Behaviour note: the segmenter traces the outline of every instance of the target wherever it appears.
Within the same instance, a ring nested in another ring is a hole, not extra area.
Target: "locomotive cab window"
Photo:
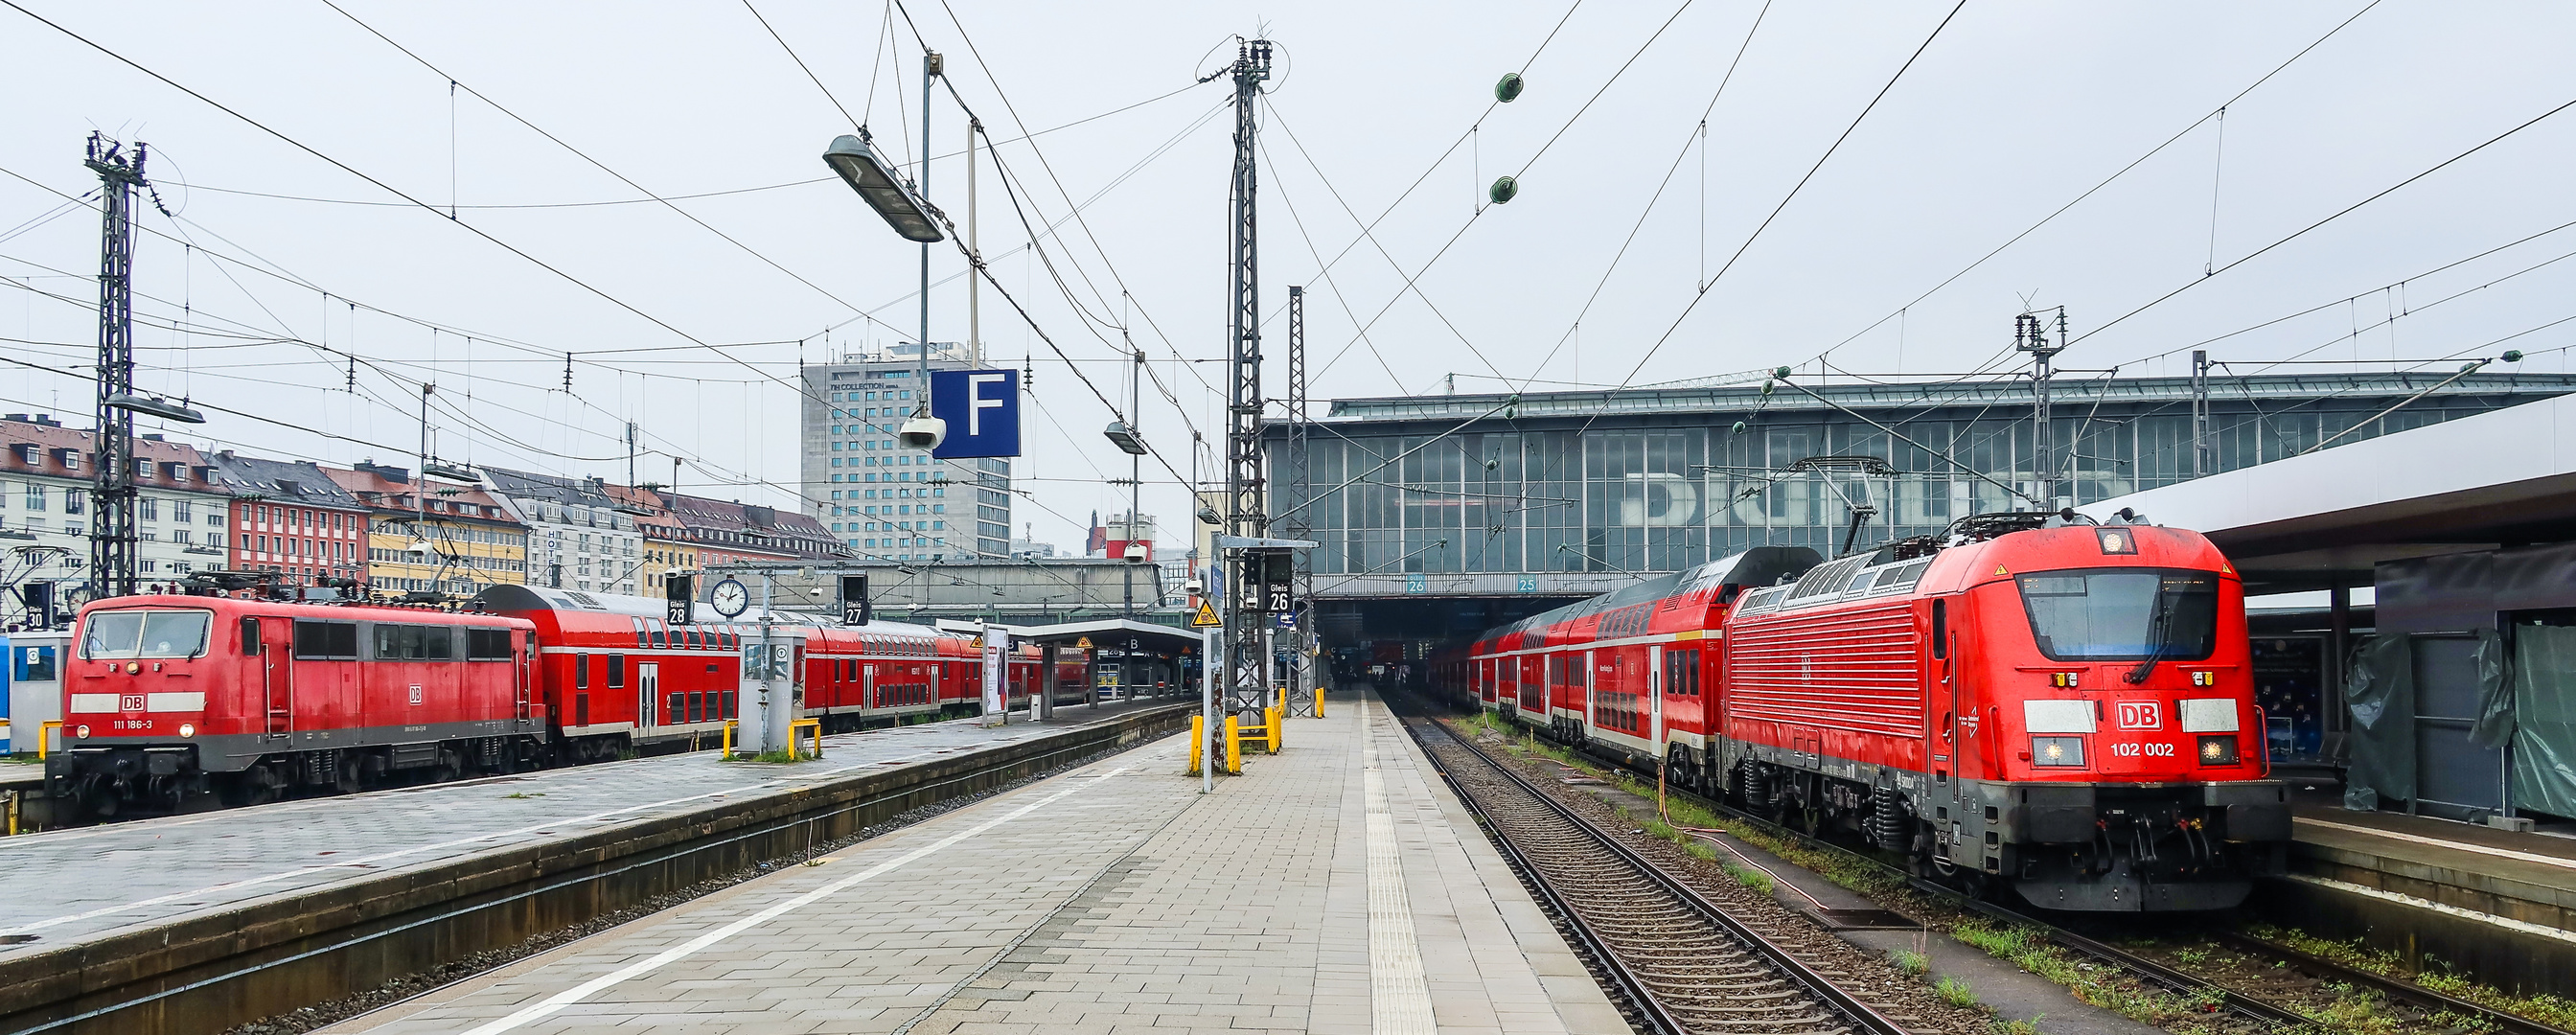
[[[2217,624],[2217,579],[2211,573],[2118,568],[2050,572],[2020,576],[2018,582],[2038,648],[2052,661],[2201,660],[2214,650]]]
[[[378,623],[373,628],[374,658],[378,660],[452,660],[455,656],[452,627]]]
[[[204,652],[211,627],[211,612],[195,610],[118,610],[93,612],[84,619],[80,655],[86,659],[170,659],[195,657]]]
[[[511,661],[512,655],[509,629],[470,628],[466,630],[467,642],[467,659],[474,661]]]
[[[358,656],[357,623],[313,620],[297,620],[293,626],[294,658],[305,660],[355,660]]]

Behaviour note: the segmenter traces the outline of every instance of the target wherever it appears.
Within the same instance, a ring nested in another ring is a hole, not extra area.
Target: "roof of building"
[[[1902,382],[1821,382],[1797,376],[1764,392],[1764,374],[1752,373],[1625,389],[1518,393],[1469,393],[1332,400],[1322,422],[1465,421],[1484,418],[1590,420],[1601,417],[1667,414],[1734,414],[1832,411],[1839,407],[1870,411],[2030,407],[2034,398],[2028,378]],[[2455,370],[2221,376],[2207,379],[2212,403],[2306,401],[2345,396],[2359,402],[2378,397],[2413,395],[2451,378]],[[2092,407],[2131,404],[2187,404],[2194,395],[2189,377],[2115,378],[2060,376],[2050,382],[2050,396],[2061,414],[2079,414]],[[2441,389],[2438,395],[2506,395],[2542,398],[2576,392],[2576,373],[2472,373]],[[1285,434],[1286,422],[1270,422],[1271,434]]]
[[[93,431],[65,427],[47,414],[10,414],[0,417],[0,472],[90,481],[96,477]],[[205,483],[207,459],[190,445],[140,435],[133,441],[139,458],[153,462],[150,471],[135,477],[138,486],[184,491],[215,492],[221,489]],[[37,446],[35,458],[30,462],[21,446]]]
[[[801,513],[769,507],[668,492],[655,493],[664,508],[681,523],[690,539],[704,543],[716,543],[735,548],[800,556],[831,557],[847,551],[820,521]]]
[[[2576,527],[2576,397],[2562,397],[2455,419],[2117,497],[2077,508],[2105,520],[2125,507],[2155,522],[2201,531],[2223,550],[2249,583],[2277,592],[2370,584],[2375,563],[2566,538]]]
[[[617,501],[604,491],[604,482],[596,478],[582,479],[484,466],[479,469],[495,489],[505,496],[559,503],[613,508]]]
[[[365,506],[351,493],[329,477],[317,464],[306,461],[288,461],[242,456],[225,449],[210,457],[214,484],[237,498],[255,498],[267,501],[346,510],[365,510]]]
[[[633,518],[638,528],[649,538],[685,542],[687,529],[684,523],[665,506],[658,492],[649,488],[611,484],[606,484],[601,487],[616,502],[619,509]]]
[[[379,465],[363,460],[352,468],[322,467],[323,473],[358,499],[365,506],[380,513],[403,514],[421,513],[433,519],[456,520],[521,527],[500,502],[477,486],[441,481],[427,483],[426,499],[413,499],[422,482],[404,468]]]

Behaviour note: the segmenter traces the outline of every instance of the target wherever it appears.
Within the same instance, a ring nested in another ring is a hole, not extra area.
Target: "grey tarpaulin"
[[[2347,679],[2346,696],[2351,718],[2350,761],[2346,787],[2347,808],[2373,808],[2377,799],[2410,800],[2415,796],[2416,765],[2414,728],[2415,706],[2411,638],[2402,634],[2374,636],[2356,655]]]
[[[2515,689],[2508,679],[2507,650],[2500,634],[2491,627],[2477,630],[2478,644],[2473,655],[2479,684],[2479,703],[2478,712],[2469,734],[2470,741],[2478,747],[2493,749],[2505,747],[2513,738],[2515,723]]]
[[[2576,817],[2576,627],[2517,626],[2513,678],[2516,718],[2513,740],[2513,799],[2517,808]]]

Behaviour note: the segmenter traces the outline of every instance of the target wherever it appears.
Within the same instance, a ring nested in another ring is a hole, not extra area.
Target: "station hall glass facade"
[[[1850,413],[1784,385],[1765,396],[1759,385],[1630,391],[1339,400],[1307,429],[1308,454],[1302,478],[1281,425],[1270,427],[1273,529],[1318,540],[1312,559],[1317,597],[1577,591],[1599,577],[1668,572],[1761,545],[1806,545],[1832,557],[1841,550],[1857,507],[1874,508],[1857,537],[1860,546],[1941,530],[1957,517],[2033,507],[2002,486],[2035,495],[2030,386],[2024,382],[1823,385],[1814,390]],[[2334,445],[2576,391],[2576,375],[2473,374],[2400,407],[2448,373],[2211,378],[2205,474],[2292,456],[2333,438]],[[2192,394],[2187,378],[2060,380],[2051,385],[2058,503],[2086,503],[2195,478]]]

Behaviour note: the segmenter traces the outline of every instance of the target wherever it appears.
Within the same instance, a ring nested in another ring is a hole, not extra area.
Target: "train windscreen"
[[[2019,587],[2038,647],[2050,659],[2060,661],[2193,660],[2206,659],[2214,649],[2217,624],[2217,579],[2207,572],[2178,572],[2122,568],[2047,572],[2020,576]]]
[[[211,623],[211,612],[199,610],[109,610],[93,612],[85,617],[80,656],[89,659],[166,659],[195,657],[205,651]]]

